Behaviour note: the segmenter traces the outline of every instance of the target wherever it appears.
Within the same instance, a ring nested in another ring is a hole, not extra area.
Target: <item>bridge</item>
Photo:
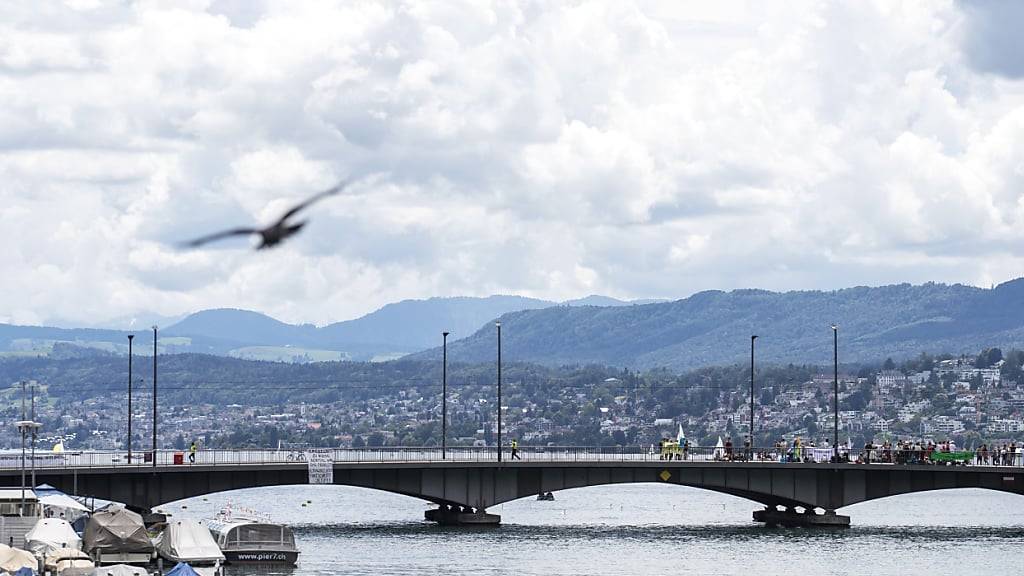
[[[770,524],[795,525],[849,525],[849,517],[837,514],[835,510],[860,502],[907,493],[956,488],[981,488],[1024,495],[1024,471],[1019,456],[1008,465],[969,465],[803,462],[781,462],[768,448],[748,457],[724,458],[720,451],[695,451],[683,459],[672,459],[640,449],[547,448],[521,452],[522,459],[498,461],[495,449],[448,449],[443,459],[439,449],[414,448],[369,450],[330,449],[318,452],[321,470],[316,478],[305,453],[261,450],[200,451],[194,464],[180,453],[158,452],[154,467],[151,453],[128,462],[123,453],[101,452],[44,455],[31,461],[37,483],[47,483],[68,493],[121,502],[139,511],[153,510],[166,502],[225,491],[265,486],[300,485],[313,481],[381,490],[426,500],[439,506],[425,514],[427,519],[450,524],[498,524],[500,517],[486,512],[489,507],[521,498],[580,487],[625,483],[656,483],[700,488],[741,497],[762,504],[753,519]],[[10,455],[0,461],[0,484],[18,487],[22,467],[12,465]]]

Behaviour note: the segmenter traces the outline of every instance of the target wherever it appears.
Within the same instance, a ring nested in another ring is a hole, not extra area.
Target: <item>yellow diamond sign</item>
[[[663,470],[659,475],[662,481],[668,482],[667,481],[671,478],[671,474],[668,470]]]

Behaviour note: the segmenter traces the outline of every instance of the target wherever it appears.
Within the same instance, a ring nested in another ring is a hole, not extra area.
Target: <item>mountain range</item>
[[[159,331],[160,352],[195,352],[255,359],[291,361],[345,360],[387,360],[433,347],[440,341],[442,331],[451,332],[450,341],[473,334],[481,325],[508,312],[558,306],[580,306],[584,305],[625,306],[634,302],[596,295],[561,303],[518,296],[495,295],[487,297],[461,297],[408,300],[390,304],[359,318],[318,327],[311,324],[288,324],[258,312],[235,309],[213,309],[196,312]],[[0,324],[0,355],[33,355],[53,353],[55,343],[68,344],[97,351],[126,353],[128,331],[88,328],[64,328]],[[153,341],[147,328],[141,328],[135,343],[144,354]],[[67,346],[60,346],[57,353],[66,354],[71,352]]]
[[[161,353],[192,352],[274,361],[385,360],[406,356],[414,360],[438,360],[442,330],[450,331],[448,351],[451,362],[492,362],[496,354],[494,319],[502,322],[503,359],[552,365],[593,363],[642,369],[662,367],[678,370],[748,361],[751,334],[758,334],[757,355],[761,362],[828,364],[832,357],[832,324],[837,324],[841,362],[874,361],[888,357],[903,358],[925,352],[975,353],[984,347],[1024,347],[1024,278],[988,289],[931,283],[852,288],[833,291],[772,292],[763,290],[707,291],[676,301],[629,302],[598,296],[560,303],[517,296],[434,298],[393,303],[357,319],[321,326],[288,324],[256,312],[232,309],[203,310],[159,331]],[[0,325],[0,355],[71,355],[85,353],[125,353],[127,331]],[[137,353],[146,354],[153,341],[145,329],[136,340]]]
[[[805,291],[778,293],[760,290],[706,291],[678,301],[626,307],[559,307],[511,312],[501,316],[503,360],[532,362],[551,365],[592,363],[646,369],[663,367],[676,370],[749,361],[751,335],[758,335],[756,353],[763,363],[831,364],[833,351],[832,325],[836,324],[840,362],[873,362],[887,357],[904,358],[922,353],[970,353],[986,347],[1020,348],[1024,343],[1024,279],[1017,279],[989,289],[932,283],[850,288],[834,291]],[[488,324],[469,337],[448,346],[449,361],[472,362],[494,361],[496,351],[495,327]],[[411,359],[437,358],[440,352],[436,349],[413,355]]]

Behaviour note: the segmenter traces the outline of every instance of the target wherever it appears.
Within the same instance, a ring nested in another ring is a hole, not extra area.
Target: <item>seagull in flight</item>
[[[259,235],[261,240],[257,248],[259,250],[271,248],[299,232],[308,221],[306,220],[290,223],[289,219],[312,204],[322,199],[339,193],[347,186],[347,182],[342,182],[332,187],[316,194],[288,210],[275,222],[263,228],[241,227],[226,230],[194,239],[183,244],[186,248],[195,248],[217,240],[237,236]]]

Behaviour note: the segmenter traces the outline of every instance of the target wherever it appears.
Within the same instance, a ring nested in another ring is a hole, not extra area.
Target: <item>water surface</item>
[[[742,499],[692,488],[654,484],[601,486],[556,492],[553,503],[524,499],[489,509],[503,516],[498,528],[445,528],[421,520],[428,504],[411,498],[360,488],[328,486],[296,486],[249,489],[171,503],[162,508],[176,516],[209,517],[227,501],[268,512],[276,520],[293,525],[302,552],[298,568],[267,570],[239,567],[229,568],[228,575],[289,574],[296,576],[329,574],[567,575],[801,575],[963,575],[1024,574],[1024,497],[975,489],[948,490],[905,495],[859,504],[840,510],[852,517],[853,526],[846,530],[766,528],[751,521],[751,512],[760,505]]]

